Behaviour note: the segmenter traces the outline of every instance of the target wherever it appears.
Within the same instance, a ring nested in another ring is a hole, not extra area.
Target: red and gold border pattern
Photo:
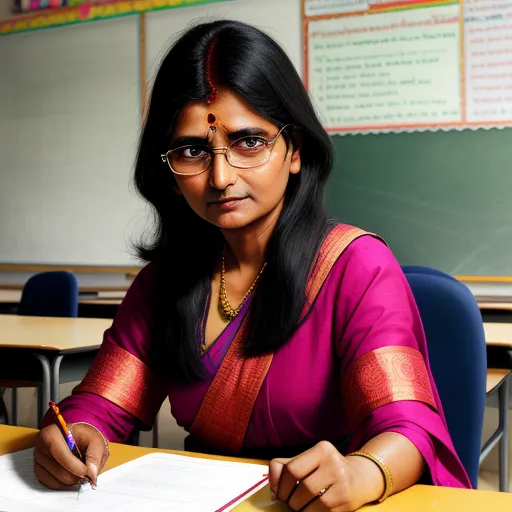
[[[147,425],[152,425],[168,390],[167,383],[134,355],[116,345],[106,337],[97,356],[83,381],[74,389],[72,393],[89,392],[99,395],[117,405],[139,419]]]
[[[410,400],[423,402],[436,409],[436,405],[433,395],[429,377],[423,357],[418,350],[401,346],[390,346],[377,349],[367,353],[355,360],[343,378],[341,387],[343,402],[353,428],[358,425],[376,408],[398,401]]]

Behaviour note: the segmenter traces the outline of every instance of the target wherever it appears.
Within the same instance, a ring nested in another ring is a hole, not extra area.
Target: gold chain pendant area
[[[221,269],[221,279],[218,304],[220,310],[226,318],[230,321],[236,318],[243,306],[249,294],[253,291],[261,276],[266,266],[265,262],[260,271],[249,289],[238,306],[234,309],[231,305],[228,298],[226,289],[225,272],[225,251],[223,251]]]

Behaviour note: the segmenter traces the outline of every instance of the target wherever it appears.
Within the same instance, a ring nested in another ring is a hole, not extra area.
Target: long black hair
[[[223,238],[219,229],[197,216],[182,197],[173,192],[174,181],[173,174],[161,160],[159,155],[168,150],[178,112],[186,104],[196,101],[205,101],[212,93],[205,61],[211,54],[214,41],[215,80],[216,86],[227,88],[237,93],[261,116],[279,127],[292,123],[300,134],[300,140],[289,134],[285,135],[288,144],[300,144],[301,170],[297,175],[290,175],[283,208],[269,242],[267,265],[250,304],[248,334],[243,348],[247,356],[274,351],[288,341],[299,325],[309,271],[328,228],[324,204],[324,188],[331,168],[333,155],[331,143],[316,114],[300,78],[291,62],[279,45],[265,33],[249,25],[234,21],[224,20],[196,25],[181,36],[164,57],[154,82],[150,103],[141,137],[135,171],[135,184],[140,194],[153,206],[155,215],[155,230],[149,243],[141,243],[138,247],[139,256],[146,261],[156,261],[160,271],[155,303],[155,332],[159,340],[161,368],[173,382],[190,382],[202,378],[202,366],[199,347],[198,334],[214,269],[223,245]]]

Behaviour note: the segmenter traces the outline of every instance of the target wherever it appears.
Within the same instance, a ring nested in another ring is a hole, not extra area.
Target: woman
[[[87,377],[60,406],[86,456],[86,466],[70,455],[57,427],[47,418],[35,451],[35,473],[42,482],[53,489],[72,485],[87,474],[94,482],[108,455],[107,440],[125,442],[135,429],[149,429],[167,394],[177,422],[191,433],[188,444],[191,449],[270,458],[270,490],[295,511],[353,510],[412,485],[422,478],[436,485],[467,487],[471,486],[450,440],[428,362],[424,334],[412,294],[396,260],[381,240],[356,228],[327,221],[323,202],[324,190],[332,160],[331,142],[318,120],[297,73],[279,45],[257,29],[231,20],[197,25],[182,36],[168,52],[157,75],[139,149],[135,174],[138,190],[156,211],[157,228],[151,243],[140,248],[140,256],[150,262],[135,279]]]

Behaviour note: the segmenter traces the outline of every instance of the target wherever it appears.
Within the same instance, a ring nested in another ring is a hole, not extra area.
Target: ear
[[[181,190],[180,189],[176,183],[172,188],[174,193],[177,195],[182,196],[183,194]]]
[[[296,146],[293,150],[291,157],[290,166],[290,170],[288,171],[292,174],[297,174],[300,172],[301,166],[300,146]]]

